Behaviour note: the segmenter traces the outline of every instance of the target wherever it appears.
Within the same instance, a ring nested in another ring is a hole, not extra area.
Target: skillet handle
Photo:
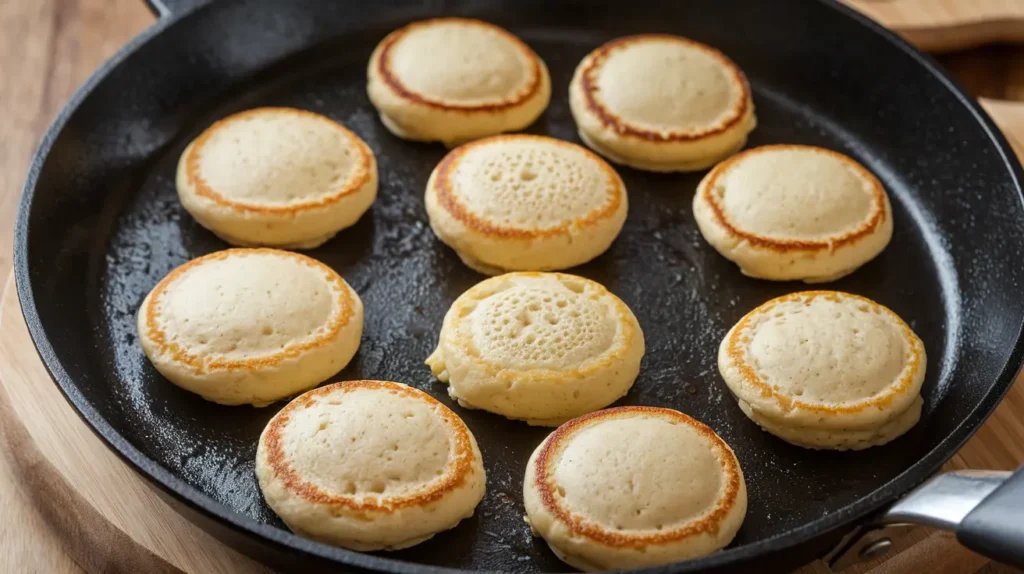
[[[1019,568],[1024,568],[1024,466],[1022,466],[977,505],[965,516],[956,529],[957,539],[966,547],[985,556]]]
[[[911,523],[941,528],[955,532],[959,541],[965,546],[989,558],[1024,569],[1024,465],[1011,475],[1007,472],[965,470],[945,473],[935,477],[894,504],[879,521],[886,524]]]
[[[897,502],[871,523],[850,533],[826,558],[832,571],[839,572],[852,565],[881,556],[892,547],[892,537],[900,530],[916,525],[923,525],[955,532],[959,541],[965,546],[986,557],[1024,569],[1024,465],[1015,472],[964,470],[944,473],[934,477]]]
[[[155,15],[161,18],[173,16],[185,12],[198,5],[205,3],[210,0],[145,0],[146,4]]]

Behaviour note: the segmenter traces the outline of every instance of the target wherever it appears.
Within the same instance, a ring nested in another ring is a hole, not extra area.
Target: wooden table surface
[[[12,224],[25,173],[39,138],[72,93],[99,64],[155,20],[141,0],[0,0],[0,151],[0,279],[7,277],[12,265]],[[0,524],[0,572],[36,572],[57,573],[85,571],[64,552],[68,541],[59,539],[32,504],[10,465],[10,459],[0,453],[0,508],[4,514]],[[1024,47],[996,46],[949,54],[940,58],[974,94],[999,99],[1024,100]],[[926,556],[935,545],[956,545],[950,538],[936,537],[934,544],[917,545],[918,550],[901,558],[929,563]],[[932,571],[959,572],[976,571],[980,562],[965,553],[962,564],[954,564]],[[990,564],[982,570],[996,571],[1000,568]]]
[[[0,0],[0,172],[0,275],[5,281],[12,266],[13,220],[28,165],[42,134],[77,87],[107,58],[130,39],[153,22],[154,18],[141,0]],[[0,523],[0,573],[67,573],[83,571],[63,549],[63,542],[52,533],[17,481],[6,456],[0,456],[0,507],[4,516]]]

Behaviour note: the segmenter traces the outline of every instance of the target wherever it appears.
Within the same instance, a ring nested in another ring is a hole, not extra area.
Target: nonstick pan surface
[[[84,419],[128,462],[200,518],[270,551],[389,571],[430,571],[424,566],[528,572],[566,569],[522,521],[521,487],[526,458],[549,431],[454,406],[422,362],[435,346],[443,314],[458,295],[481,279],[435,238],[428,225],[421,196],[431,170],[447,151],[440,146],[402,142],[384,129],[365,95],[365,69],[372,48],[387,32],[413,19],[444,14],[473,15],[507,27],[531,45],[551,68],[552,105],[529,131],[578,142],[565,94],[573,69],[586,53],[614,36],[642,32],[678,33],[720,48],[744,69],[752,85],[759,124],[748,144],[803,143],[835,149],[857,158],[881,178],[893,200],[895,233],[881,256],[828,288],[862,294],[894,309],[922,337],[928,353],[924,416],[911,432],[888,445],[857,453],[814,452],[789,445],[763,432],[743,415],[717,374],[716,347],[730,326],[746,312],[772,297],[807,288],[804,284],[766,282],[745,277],[702,240],[691,214],[692,193],[703,174],[659,175],[619,168],[631,198],[625,229],[606,254],[571,271],[603,283],[632,307],[646,335],[647,351],[638,381],[622,403],[676,408],[709,424],[734,448],[746,476],[750,502],[745,524],[728,550],[707,559],[665,569],[679,571],[734,564],[821,540],[885,505],[935,471],[980,424],[1008,388],[1021,363],[1023,216],[1019,168],[990,121],[934,64],[883,30],[836,4],[803,0],[580,3],[514,2],[348,2],[220,0],[176,18],[165,18],[108,63],[74,98],[45,139],[30,173],[18,219],[16,261],[19,294],[33,338],[51,374]],[[336,380],[368,378],[401,381],[423,389],[454,408],[477,436],[488,472],[487,494],[473,518],[419,546],[399,552],[363,555],[293,537],[262,500],[253,470],[259,432],[283,403],[261,409],[213,405],[168,383],[148,364],[138,344],[134,316],[145,294],[169,271],[190,259],[227,247],[182,210],[174,189],[175,164],[185,145],[212,121],[234,112],[260,105],[293,106],[326,114],[358,133],[374,149],[380,166],[378,201],[359,223],[309,254],[339,271],[365,303],[366,323],[360,352]],[[807,558],[799,552],[782,552],[792,562]]]

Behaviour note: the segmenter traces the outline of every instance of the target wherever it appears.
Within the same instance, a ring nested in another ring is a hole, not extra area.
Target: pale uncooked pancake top
[[[746,96],[743,83],[737,82],[734,71],[725,65],[720,54],[674,38],[644,37],[635,41],[626,41],[609,51],[595,78],[596,92],[595,97],[610,112],[633,127],[659,132],[698,132],[730,123]]]
[[[408,91],[446,103],[471,106],[501,103],[528,89],[534,80],[530,57],[518,40],[497,27],[476,21],[457,19],[438,19],[414,24],[401,31],[401,35],[390,48],[387,55],[387,65],[391,73]]]
[[[562,504],[567,510],[614,530],[661,530],[689,522],[710,512],[719,497],[723,481],[721,466],[707,439],[688,426],[665,418],[636,416],[610,419],[583,428],[571,437],[550,470],[553,484],[557,485]]]
[[[155,288],[149,302],[148,327],[149,336],[166,348],[180,348],[182,361],[200,363],[215,358],[242,366],[248,361],[265,359],[319,344],[322,340],[332,337],[350,318],[353,303],[347,287],[330,269],[311,259],[291,253],[269,250],[236,249],[219,252],[193,261],[173,272]]]
[[[286,463],[299,471],[303,479],[329,496],[403,496],[441,481],[452,453],[450,432],[431,404],[405,395],[387,393],[374,389],[356,389],[343,394],[329,395],[315,399],[308,406],[292,411],[281,431],[281,440],[285,447]]]
[[[481,356],[503,367],[522,370],[537,369],[559,370],[577,368],[587,361],[602,357],[613,345],[618,327],[606,303],[582,294],[581,279],[563,279],[551,275],[519,279],[502,290],[482,300],[463,322],[470,329],[473,343]]]
[[[745,233],[775,240],[820,241],[853,233],[871,222],[883,203],[879,199],[880,190],[872,176],[865,177],[865,170],[840,154],[802,146],[772,146],[767,148],[758,148],[732,158],[715,179],[709,192],[730,224]]]
[[[455,211],[461,211],[479,226],[539,233],[555,231],[610,215],[622,202],[624,193],[620,179],[604,161],[580,147],[548,138],[532,136],[498,136],[466,145],[450,154],[439,170],[439,185]]]
[[[369,150],[355,135],[329,119],[310,112],[283,108],[261,108],[231,116],[213,125],[197,139],[191,152],[189,175],[209,192],[230,201],[246,205],[278,208],[314,203],[352,191],[364,184],[369,175]]]

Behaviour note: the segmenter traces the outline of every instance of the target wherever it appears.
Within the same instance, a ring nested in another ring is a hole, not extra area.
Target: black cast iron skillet
[[[751,79],[759,123],[748,145],[784,142],[822,145],[852,155],[878,175],[893,197],[895,233],[883,255],[829,287],[862,294],[893,308],[920,334],[928,350],[925,416],[910,433],[888,445],[858,453],[816,452],[793,447],[761,431],[741,413],[716,372],[716,347],[729,326],[757,304],[806,286],[748,279],[701,240],[691,214],[692,193],[701,175],[660,175],[620,168],[631,196],[625,230],[606,254],[572,271],[601,282],[631,305],[645,331],[648,349],[637,384],[621,403],[675,407],[709,424],[734,448],[746,475],[750,504],[745,523],[730,548],[706,559],[655,569],[658,573],[733,569],[754,564],[761,569],[787,569],[823,554],[841,537],[926,479],[975,431],[1005,393],[1022,363],[1024,219],[1020,167],[990,120],[934,63],[879,27],[838,4],[806,0],[650,2],[433,1],[337,2],[306,0],[218,0],[210,4],[169,13],[115,56],[75,95],[44,139],[29,174],[17,223],[16,269],[18,290],[31,334],[50,373],[82,417],[118,453],[190,517],[249,554],[290,570],[301,564],[397,572],[438,572],[445,568],[531,572],[565,569],[522,522],[521,485],[526,458],[548,431],[455,406],[479,440],[489,474],[487,495],[473,518],[413,549],[387,554],[360,554],[318,544],[290,534],[261,499],[253,470],[257,437],[280,404],[264,409],[212,405],[166,382],[146,361],[136,341],[135,313],[143,297],[172,267],[226,246],[184,213],[174,192],[174,166],[185,144],[215,119],[257,105],[290,105],[327,114],[361,135],[377,154],[382,187],[370,214],[311,255],[335,268],[356,288],[366,306],[366,327],[359,354],[339,377],[406,381],[451,404],[423,363],[435,342],[443,314],[455,297],[482,278],[433,237],[421,201],[428,174],[446,151],[440,146],[402,142],[384,130],[365,95],[365,68],[372,48],[387,32],[411,20],[444,14],[472,15],[505,26],[525,39],[549,65],[555,90],[550,107],[530,131],[578,142],[565,97],[571,72],[586,53],[612,37],[639,32],[677,33],[719,47],[739,64]],[[1009,536],[1024,514],[1004,515],[996,533]]]

